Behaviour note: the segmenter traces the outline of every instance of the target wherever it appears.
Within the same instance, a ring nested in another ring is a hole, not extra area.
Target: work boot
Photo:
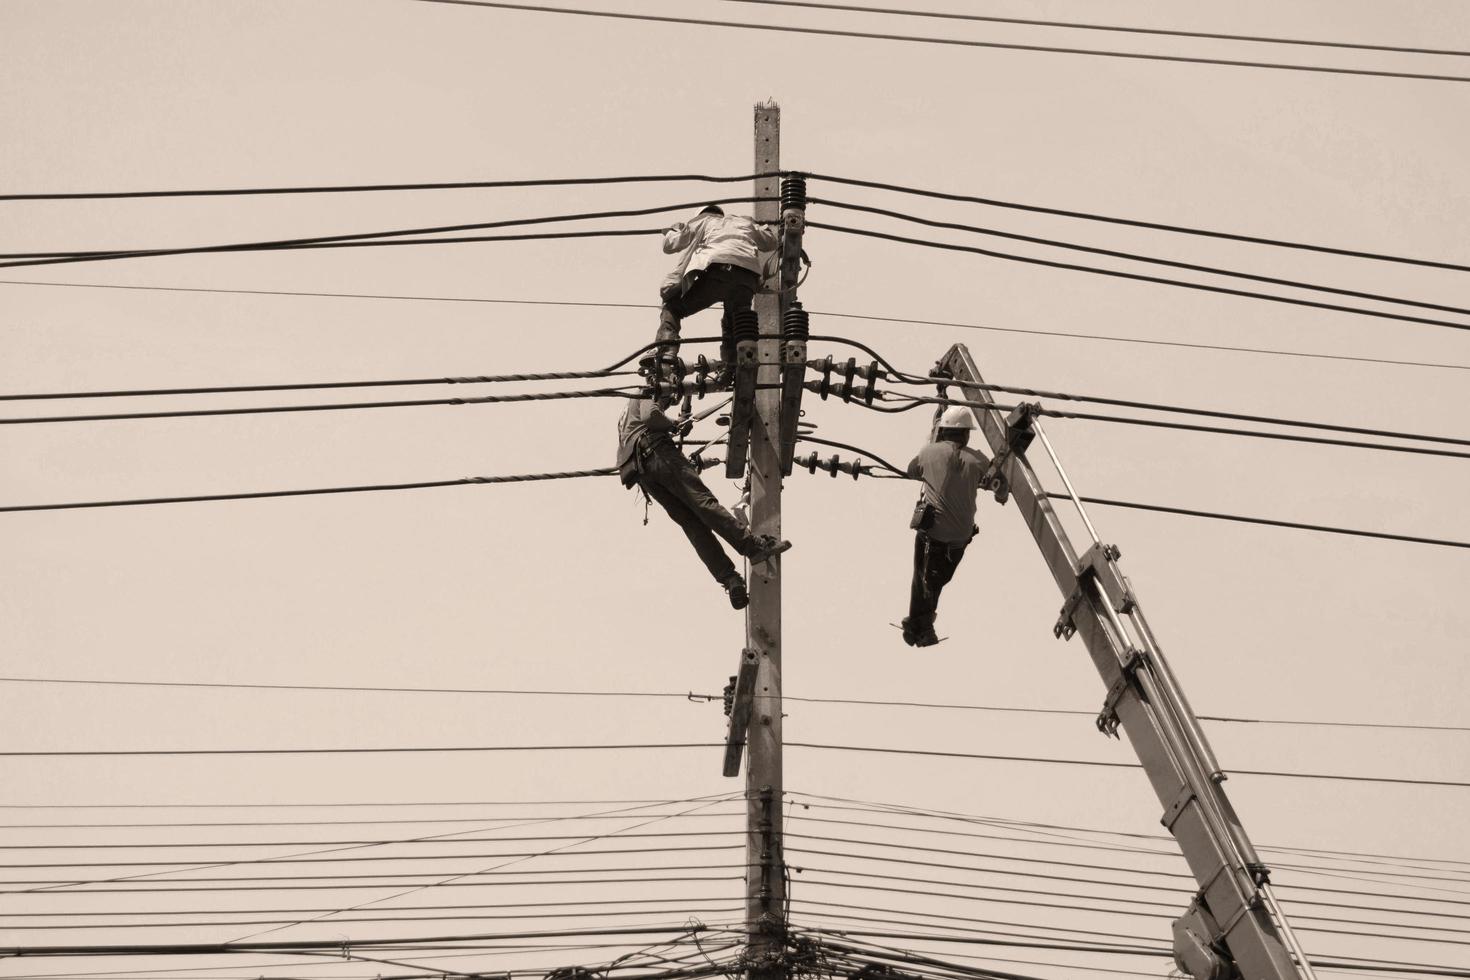
[[[739,610],[745,608],[749,603],[749,597],[746,584],[742,576],[738,573],[734,573],[729,579],[724,582],[723,586],[727,593],[732,609]]]
[[[907,645],[912,646],[917,645],[917,634],[913,628],[910,617],[905,617],[901,621],[902,638]]]
[[[917,647],[925,647],[938,644],[940,640],[932,626],[930,626],[918,632],[912,644]]]
[[[781,540],[769,535],[760,535],[755,540],[755,547],[747,554],[747,558],[751,565],[759,564],[790,549],[792,545],[788,540]]]

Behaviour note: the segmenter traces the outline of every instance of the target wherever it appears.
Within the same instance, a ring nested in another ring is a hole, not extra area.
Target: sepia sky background
[[[780,101],[784,167],[1203,228],[1469,264],[1470,85],[791,35],[382,0],[9,0],[0,7],[0,193],[750,172],[752,103]],[[0,708],[7,751],[512,745],[722,741],[720,707],[687,699],[288,691],[21,683],[17,678],[210,683],[718,693],[739,657],[743,627],[671,522],[608,479],[0,516]],[[182,256],[0,270],[0,393],[345,380],[600,368],[651,339],[656,311],[594,304],[652,304],[668,263],[652,237]],[[817,332],[854,337],[915,372],[961,341],[992,382],[1448,436],[1470,437],[1470,335],[1452,329],[1275,304],[810,231],[811,276],[800,292]],[[1470,551],[1094,508],[1198,712],[1242,718],[1464,726],[1470,681]],[[982,501],[978,537],[940,607],[940,647],[911,651],[889,626],[906,612],[912,487],[796,472],[785,484],[785,691],[796,697],[918,701],[1096,712],[1105,693],[1081,645],[1050,636],[1061,599],[1015,509]],[[619,402],[594,400],[0,428],[0,505],[433,480],[609,466]],[[541,753],[0,759],[0,803],[58,805],[687,799],[740,790],[718,774],[719,749]],[[1467,461],[1055,419],[1045,426],[1081,494],[1469,541]],[[0,251],[18,252],[197,245],[695,202],[739,189],[683,184],[225,198],[0,202]],[[1140,771],[790,749],[789,791],[1085,828],[1156,834],[1160,809]],[[1461,861],[1435,895],[1466,894],[1470,789],[1239,776],[1226,785],[1255,842]],[[1467,275],[889,195],[812,181],[810,194],[1046,237],[1463,307]],[[1467,49],[1470,12],[1454,1],[1296,0],[1182,9],[1174,4],[931,0],[926,9]],[[789,703],[789,741],[1132,762],[1127,744],[1102,739],[1089,716]],[[599,1],[595,9],[1169,53],[1470,74],[1470,59],[1337,52],[699,3]],[[1470,733],[1207,723],[1224,768],[1470,781]],[[887,416],[807,398],[818,433],[904,463],[926,436],[927,413]],[[5,914],[83,908],[0,894],[0,944],[226,940],[246,929],[13,931]],[[367,400],[369,391],[6,404],[0,416]],[[1167,937],[1167,924],[897,896],[878,905]],[[1466,966],[1465,946],[1302,932],[1308,952]],[[827,211],[809,218],[1117,268],[1135,265]],[[0,821],[126,819],[130,811],[8,809]],[[1421,362],[1414,366],[1122,342],[1119,338]],[[274,939],[391,934],[399,925],[296,927]],[[386,299],[95,288],[86,285],[396,295]],[[500,390],[381,389],[385,398],[499,394]],[[1042,977],[1113,963],[1052,954]],[[100,839],[11,829],[14,844]],[[11,960],[0,978],[60,973]],[[686,336],[716,332],[717,313],[687,321]],[[714,470],[708,483],[728,505],[739,491]],[[308,976],[372,976],[340,962]],[[1163,977],[1165,960],[1121,966]],[[657,227],[676,214],[610,225]]]

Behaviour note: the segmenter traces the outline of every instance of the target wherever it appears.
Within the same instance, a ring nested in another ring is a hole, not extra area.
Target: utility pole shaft
[[[747,738],[748,760],[746,772],[747,832],[747,948],[750,980],[776,980],[786,973],[780,964],[785,935],[786,879],[781,824],[783,793],[781,670],[781,560],[779,556],[751,568],[745,644],[757,657],[757,672]],[[750,520],[753,534],[781,537],[780,386],[780,337],[785,293],[759,293],[753,302],[759,320],[758,379],[749,443]],[[754,220],[774,223],[780,220],[779,136],[780,107],[773,101],[754,106],[754,173],[772,175],[755,179],[754,197],[771,199],[754,204]]]

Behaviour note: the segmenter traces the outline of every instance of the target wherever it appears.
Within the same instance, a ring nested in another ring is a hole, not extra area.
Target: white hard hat
[[[938,424],[938,428],[967,429],[975,429],[976,425],[973,414],[969,408],[962,406],[951,406],[945,410],[941,416]]]

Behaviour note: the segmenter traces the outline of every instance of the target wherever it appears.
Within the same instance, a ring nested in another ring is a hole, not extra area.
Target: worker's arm
[[[911,479],[918,479],[922,478],[922,468],[919,456],[915,456],[909,463],[907,467],[907,476]]]
[[[677,222],[664,233],[663,246],[664,253],[671,254],[682,250],[693,240],[694,234],[690,225],[683,222]]]
[[[649,406],[645,412],[645,429],[650,432],[667,432],[678,428],[678,423],[669,419],[662,409],[649,403]]]

